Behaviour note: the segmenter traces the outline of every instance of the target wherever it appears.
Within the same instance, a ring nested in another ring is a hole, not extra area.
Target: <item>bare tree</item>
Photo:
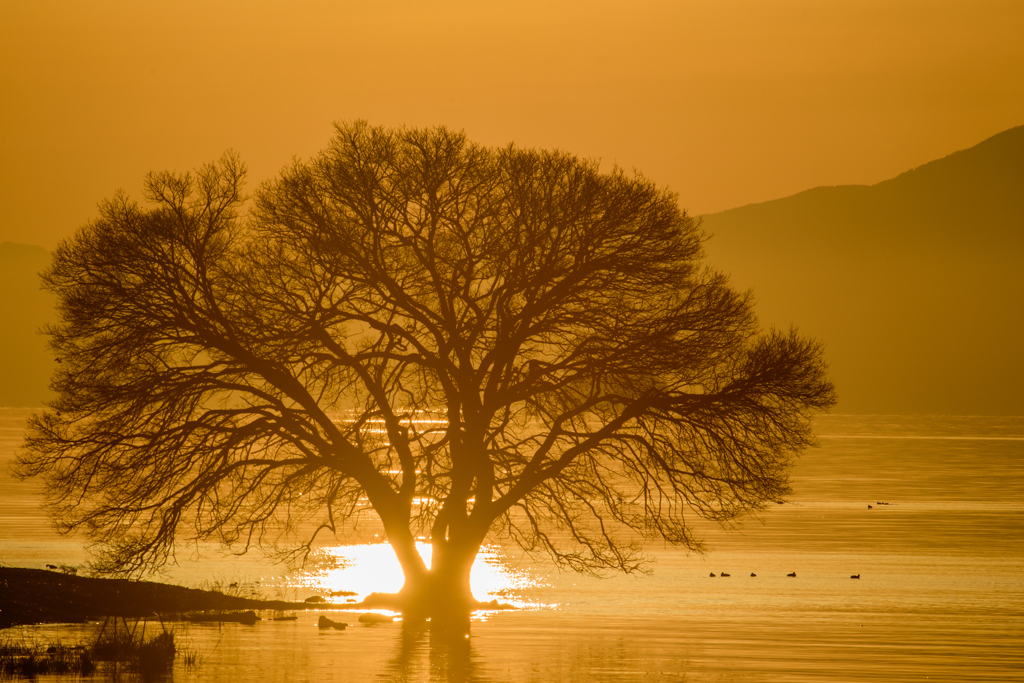
[[[245,168],[231,154],[193,174],[152,173],[146,180],[146,208],[119,196],[101,206],[101,216],[59,247],[44,282],[59,298],[60,323],[49,330],[61,364],[53,384],[59,398],[33,421],[19,471],[44,477],[56,521],[64,531],[83,529],[106,550],[107,570],[142,571],[168,561],[177,539],[214,539],[247,547],[312,520],[335,532],[361,511],[372,506],[405,572],[398,605],[427,610],[470,607],[469,570],[487,533],[499,533],[576,571],[640,568],[637,538],[657,538],[698,550],[686,514],[727,521],[786,495],[790,459],[810,443],[809,415],[835,402],[817,344],[791,333],[758,333],[750,295],[731,290],[725,277],[703,266],[700,223],[679,209],[675,195],[646,180],[559,152],[482,147],[449,130],[392,130],[341,124],[330,146],[312,161],[294,163],[247,202],[241,192]],[[430,568],[416,551],[416,536],[428,536],[434,549]]]

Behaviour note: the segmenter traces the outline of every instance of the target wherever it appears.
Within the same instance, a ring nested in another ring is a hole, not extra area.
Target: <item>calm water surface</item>
[[[595,579],[559,573],[498,546],[489,547],[474,571],[473,584],[478,598],[495,596],[522,606],[519,611],[486,614],[472,624],[468,639],[399,623],[320,633],[315,624],[320,612],[300,613],[298,622],[260,622],[256,626],[176,625],[181,641],[201,655],[197,669],[175,668],[173,680],[367,681],[1023,681],[1024,670],[1024,418],[849,416],[825,416],[816,422],[821,445],[801,458],[793,473],[794,499],[729,533],[706,528],[712,551],[703,557],[660,546],[651,548],[652,575]],[[394,590],[400,580],[386,545],[325,547],[305,570],[291,571],[259,557],[225,558],[206,548],[198,560],[185,553],[166,578],[187,585],[236,582],[270,597],[302,598],[335,590]],[[0,561],[17,567],[86,561],[80,541],[55,536],[41,513],[35,484],[13,482],[4,471],[0,475]],[[26,410],[0,409],[0,467],[5,469],[20,441]],[[91,637],[96,625],[13,628],[6,634],[72,641]],[[355,624],[357,614],[334,611],[328,616]]]

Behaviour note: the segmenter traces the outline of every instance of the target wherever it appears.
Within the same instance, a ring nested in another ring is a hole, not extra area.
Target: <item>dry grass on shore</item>
[[[15,640],[11,638],[0,639],[0,678],[30,678],[49,674],[86,676],[99,670],[120,669],[138,673],[145,679],[161,676],[171,670],[176,656],[180,654],[186,667],[196,666],[197,656],[193,651],[178,649],[174,631],[166,629],[147,639],[144,631],[129,630],[127,623],[122,621],[124,628],[118,628],[115,619],[105,621],[91,643],[71,645],[29,639]]]
[[[8,637],[0,640],[0,677],[22,677],[33,678],[39,675],[50,674],[68,674],[87,675],[93,673],[96,667],[90,648],[82,645],[70,646],[59,642],[52,644],[35,641],[16,641]]]

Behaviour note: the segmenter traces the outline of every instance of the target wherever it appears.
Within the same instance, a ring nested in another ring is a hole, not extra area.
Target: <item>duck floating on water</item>
[[[756,574],[752,572],[751,571],[750,577],[756,577]]]
[[[710,577],[716,577],[716,574],[713,572],[711,572],[710,575]]]
[[[787,577],[796,577],[796,572],[792,572],[792,573],[787,574]]]
[[[731,575],[725,572],[721,572],[720,576],[723,577],[730,577]]]
[[[860,574],[855,574],[857,575],[851,575],[850,578],[853,579],[860,579]]]

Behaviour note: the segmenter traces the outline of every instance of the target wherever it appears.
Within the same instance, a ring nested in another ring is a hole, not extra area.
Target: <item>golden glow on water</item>
[[[322,569],[313,571],[301,579],[301,585],[329,595],[333,592],[348,591],[356,593],[352,598],[360,600],[373,592],[397,593],[403,586],[403,573],[393,550],[388,543],[331,546],[322,549],[320,555]],[[471,571],[471,590],[476,598],[482,600],[497,599],[521,607],[531,605],[521,595],[522,591],[537,586],[539,582],[527,571],[510,566],[505,560],[499,546],[483,546],[480,551]],[[428,542],[417,543],[418,551],[429,567],[433,548]],[[334,598],[338,602],[344,598]]]
[[[497,547],[487,547],[480,561],[499,584],[524,588],[496,596],[473,576],[477,599],[528,600],[527,609],[476,621],[466,649],[396,625],[360,626],[354,613],[327,613],[330,618],[353,624],[343,632],[316,628],[321,609],[295,611],[298,621],[263,621],[257,626],[197,624],[175,626],[193,652],[200,652],[200,666],[186,669],[182,656],[174,660],[175,683],[217,683],[245,679],[464,681],[632,683],[638,680],[852,681],[873,680],[900,683],[1020,680],[1024,664],[1023,575],[1024,475],[1019,438],[1024,437],[1024,417],[957,418],[829,415],[819,418],[823,447],[809,451],[794,466],[794,503],[772,508],[761,524],[749,523],[740,534],[717,532],[711,552],[703,558],[658,545],[652,548],[654,575],[595,579],[555,571],[544,561],[525,573]],[[333,590],[389,590],[401,585],[397,565],[387,544],[319,548],[303,572],[293,573],[256,556],[219,555],[212,544],[202,546],[202,562],[184,561],[169,574],[170,582],[194,587],[224,576],[227,583],[263,576],[257,589],[264,597],[297,601]],[[53,533],[32,483],[13,480],[7,469],[21,443],[28,410],[0,408],[0,559],[5,565],[41,568],[55,560],[75,565],[89,560],[78,538]],[[13,627],[2,632],[43,642],[85,643],[95,640],[100,623]],[[931,439],[845,439],[848,435],[980,437],[972,442]],[[394,573],[390,587],[382,573],[389,565]],[[733,578],[709,578],[725,569]],[[878,500],[892,504],[868,510]]]

